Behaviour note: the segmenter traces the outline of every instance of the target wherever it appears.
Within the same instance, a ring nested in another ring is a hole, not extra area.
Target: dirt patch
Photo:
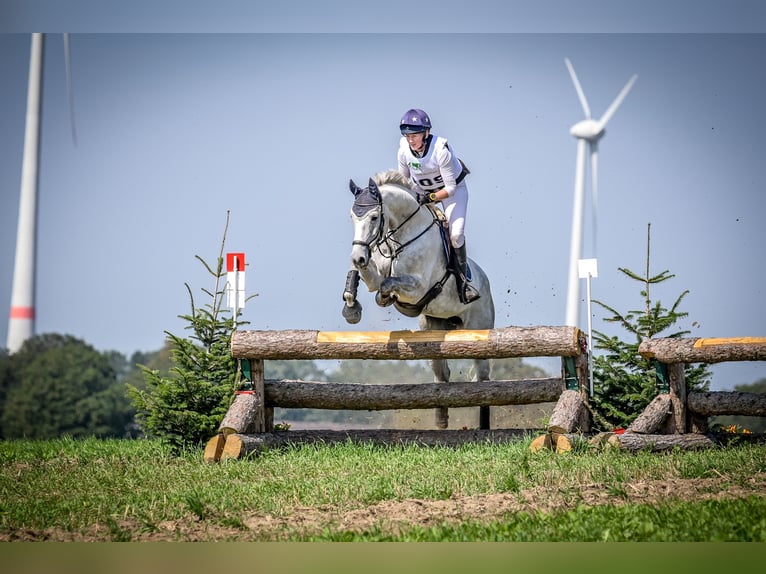
[[[238,516],[217,516],[206,519],[191,516],[185,519],[165,522],[150,526],[126,519],[106,525],[99,524],[80,531],[71,531],[55,528],[38,531],[26,530],[0,534],[0,541],[104,541],[121,540],[144,541],[273,541],[285,539],[289,536],[320,534],[323,530],[361,532],[373,528],[396,534],[402,526],[413,525],[427,527],[444,523],[458,523],[471,520],[489,522],[517,512],[551,512],[585,506],[665,503],[671,501],[701,501],[715,499],[737,499],[753,495],[766,496],[766,473],[760,473],[745,481],[733,480],[725,476],[716,478],[656,480],[623,483],[610,487],[603,484],[592,484],[565,490],[532,489],[518,492],[454,497],[446,500],[427,500],[411,499],[388,501],[355,509],[343,509],[336,506],[294,507],[279,515],[248,513]]]

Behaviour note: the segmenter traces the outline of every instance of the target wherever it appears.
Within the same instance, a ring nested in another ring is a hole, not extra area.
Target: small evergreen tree
[[[604,350],[605,354],[593,357],[594,396],[591,402],[595,417],[595,425],[603,430],[628,426],[657,395],[656,372],[653,361],[642,357],[638,351],[641,342],[663,333],[662,337],[681,337],[690,333],[683,330],[670,333],[665,332],[689,314],[679,311],[680,304],[689,291],[682,292],[668,310],[659,301],[653,302],[650,295],[650,287],[675,277],[666,270],[654,276],[650,275],[650,236],[651,224],[648,224],[645,276],[641,276],[625,268],[617,269],[626,276],[644,285],[640,293],[644,303],[644,309],[629,311],[624,314],[600,301],[593,301],[612,314],[604,321],[617,323],[627,331],[632,340],[624,341],[615,336],[610,337],[594,329],[594,349]],[[704,391],[708,390],[710,373],[706,365],[687,365],[684,370],[687,390]]]
[[[222,306],[225,290],[224,249],[229,215],[216,265],[212,267],[199,256],[195,256],[214,279],[214,290],[201,289],[211,300],[201,308],[196,305],[191,288],[185,284],[190,299],[191,314],[179,316],[189,323],[186,328],[192,332],[188,339],[166,331],[173,366],[165,376],[158,370],[141,365],[146,386],[143,390],[128,384],[129,393],[137,410],[137,420],[147,435],[161,438],[178,449],[201,445],[217,432],[219,425],[232,401],[238,382],[237,362],[230,353],[231,335],[237,326],[245,323],[226,313]]]

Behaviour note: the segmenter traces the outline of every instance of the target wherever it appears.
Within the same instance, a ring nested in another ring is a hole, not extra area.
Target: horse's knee
[[[378,291],[375,296],[375,300],[378,305],[382,307],[386,307],[391,305],[394,303],[394,299],[387,294],[384,294],[380,291]]]

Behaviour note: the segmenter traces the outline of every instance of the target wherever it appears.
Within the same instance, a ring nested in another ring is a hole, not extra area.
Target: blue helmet
[[[409,109],[402,117],[400,121],[400,130],[402,134],[420,133],[431,129],[431,122],[429,117],[426,112],[421,109]]]

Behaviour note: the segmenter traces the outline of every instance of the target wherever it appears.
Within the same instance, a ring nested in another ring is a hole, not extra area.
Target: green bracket
[[[240,381],[238,385],[238,390],[253,390],[251,362],[247,359],[238,359],[238,372]]]
[[[669,379],[668,368],[666,364],[655,360],[656,381],[659,393],[669,393],[670,389]]]
[[[564,368],[565,386],[566,390],[579,390],[579,381],[574,357],[569,357],[564,357]]]

